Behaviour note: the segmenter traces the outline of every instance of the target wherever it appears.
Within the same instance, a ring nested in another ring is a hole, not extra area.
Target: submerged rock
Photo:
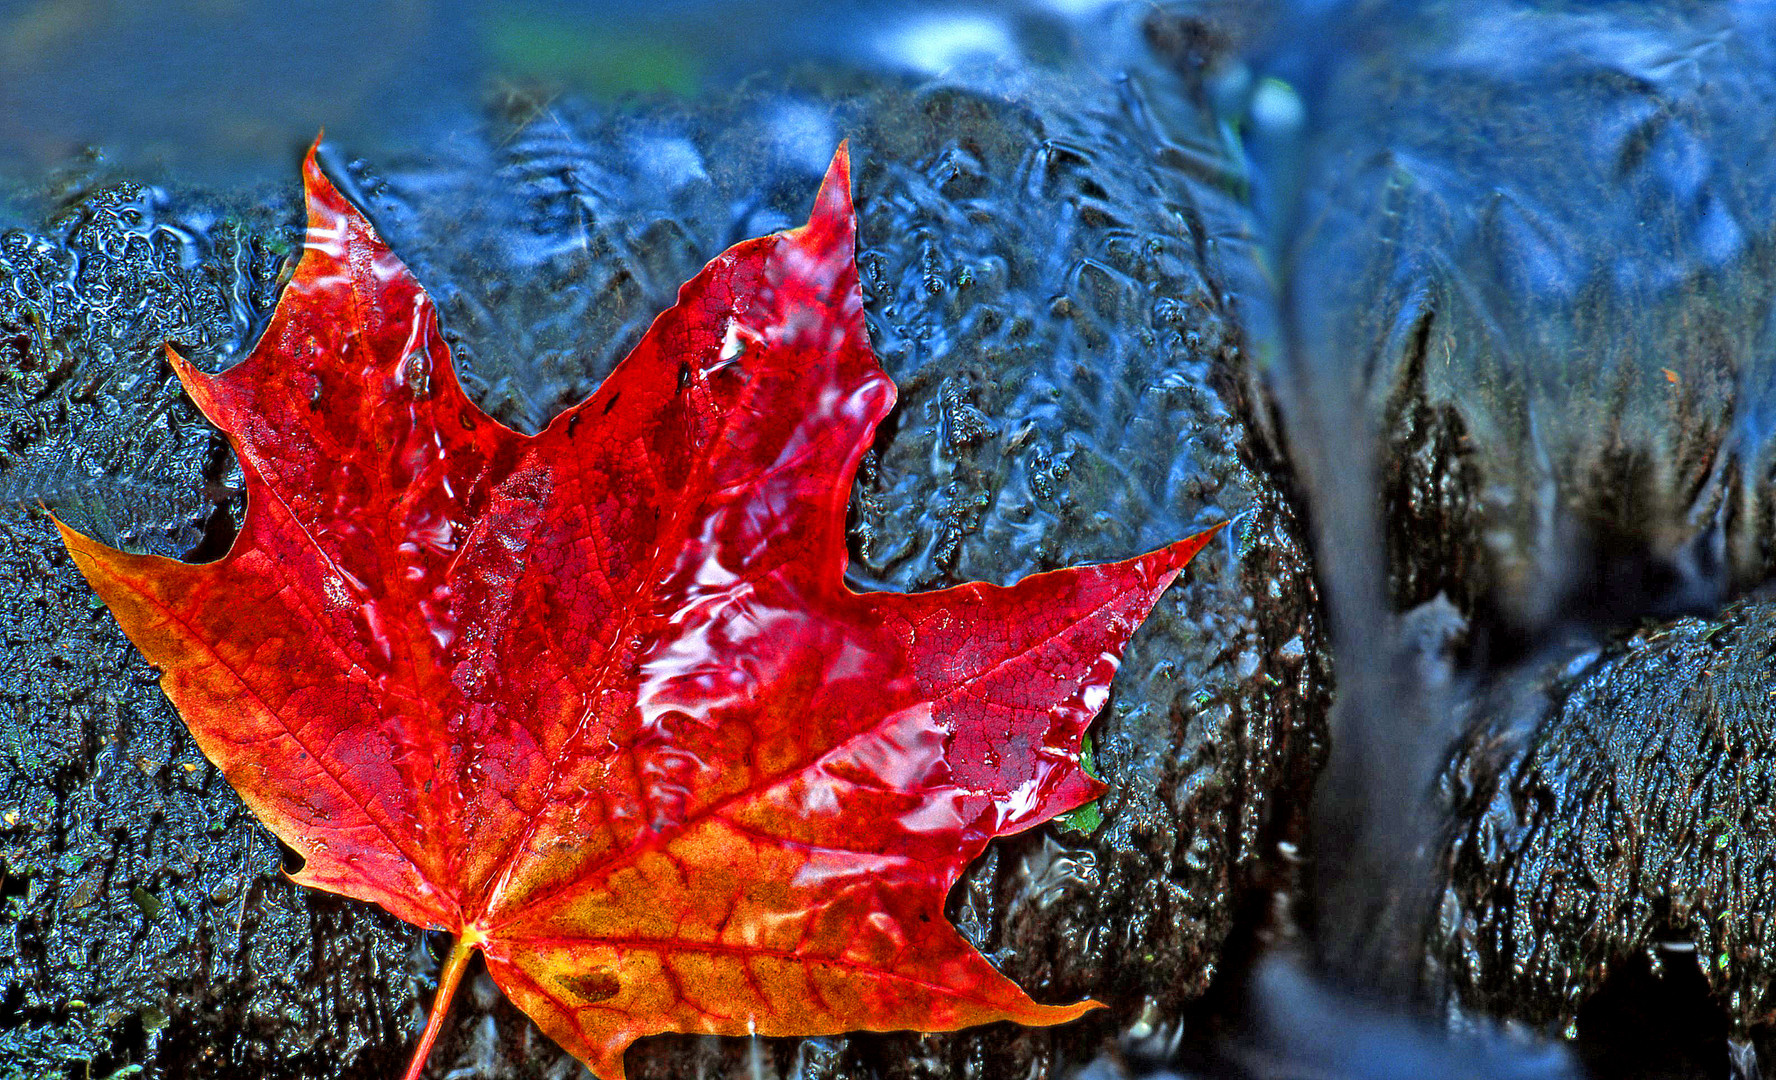
[[[1101,999],[1111,1008],[1068,1028],[786,1040],[648,1039],[628,1056],[633,1076],[724,1076],[745,1065],[810,1077],[1058,1076],[1118,1034],[1168,1021],[1208,986],[1254,870],[1278,840],[1294,836],[1321,745],[1329,672],[1301,530],[1251,436],[1239,333],[1217,275],[1213,221],[1224,197],[1188,164],[1214,152],[1210,128],[1163,71],[1137,65],[1126,80],[917,87],[848,78],[747,90],[728,99],[614,115],[564,102],[509,101],[486,132],[423,162],[361,160],[335,170],[435,296],[469,391],[499,419],[531,431],[596,385],[685,278],[729,242],[800,221],[837,138],[853,138],[867,319],[902,401],[859,475],[852,512],[857,586],[915,590],[1125,556],[1230,517],[1239,519],[1162,602],[1127,654],[1112,703],[1093,729],[1095,765],[1111,789],[1092,813],[994,845],[953,894],[950,915],[972,942],[1041,1000]],[[0,791],[18,811],[1,832],[11,906],[0,911],[0,1040],[28,1076],[142,1065],[147,1076],[385,1076],[409,1047],[429,961],[424,935],[367,906],[301,890],[280,878],[278,849],[193,747],[143,664],[82,586],[31,498],[116,526],[106,537],[141,548],[215,556],[235,521],[227,455],[179,395],[156,349],[171,336],[220,367],[264,319],[292,232],[291,201],[229,219],[193,194],[156,204],[180,239],[71,254],[80,230],[13,235],[0,253],[0,283],[53,277],[43,290],[0,290],[3,370],[21,376],[59,362],[66,371],[6,405],[15,461],[94,462],[176,498],[132,503],[82,471],[27,473],[0,525],[2,573],[21,585],[2,607]],[[578,1069],[479,978],[459,1002],[433,1070],[566,1077]],[[70,209],[88,216],[122,189],[100,189]],[[39,336],[51,293],[65,322]]]

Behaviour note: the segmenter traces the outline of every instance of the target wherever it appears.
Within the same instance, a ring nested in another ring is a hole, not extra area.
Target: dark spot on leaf
[[[616,405],[621,397],[621,393],[617,392],[612,394],[602,410],[602,415],[609,415]]]
[[[615,996],[622,986],[616,976],[605,970],[597,970],[587,974],[558,976],[556,981],[560,987],[583,1003],[598,1003]]]

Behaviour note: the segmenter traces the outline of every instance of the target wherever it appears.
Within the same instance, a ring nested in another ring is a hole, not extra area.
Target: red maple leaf
[[[305,860],[298,882],[377,903],[404,920],[457,936],[410,1078],[418,1075],[469,957],[479,949],[496,983],[549,1034],[606,1079],[623,1076],[623,1052],[636,1038],[663,1031],[782,1035],[1068,1021],[1096,1004],[1040,1005],[992,968],[942,916],[947,890],[992,837],[1024,830],[1096,797],[1103,787],[1079,766],[1080,736],[1105,700],[1127,638],[1212,531],[1125,562],[1044,573],[1007,588],[976,584],[921,594],[857,593],[846,586],[846,510],[854,469],[896,394],[868,348],[856,270],[847,152],[840,147],[806,226],[731,247],[696,276],[600,389],[531,438],[498,425],[463,395],[429,297],[308,155],[306,251],[252,355],[214,378],[168,353],[191,398],[234,442],[250,507],[230,553],[204,566],[115,551],[62,527],[74,560],[149,661],[199,744],[261,820]]]

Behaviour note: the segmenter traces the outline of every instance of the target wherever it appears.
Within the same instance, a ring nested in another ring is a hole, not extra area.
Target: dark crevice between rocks
[[[87,1076],[108,1077],[115,1076],[131,1066],[139,1067],[149,1056],[150,1041],[148,1029],[141,1014],[134,1014],[113,1027],[108,1047],[77,1067],[71,1064],[67,1068],[67,1080],[86,1080]]]
[[[1641,952],[1612,965],[1609,976],[1588,996],[1578,1012],[1576,1022],[1578,1056],[1595,1075],[1630,1080],[1673,1080],[1729,1076],[1728,1021],[1701,971],[1695,948],[1657,950],[1657,966]]]
[[[1480,552],[1477,507],[1478,477],[1469,453],[1468,438],[1458,409],[1434,404],[1427,398],[1424,380],[1437,318],[1436,303],[1424,301],[1406,331],[1397,379],[1382,412],[1381,430],[1390,443],[1382,458],[1379,511],[1385,523],[1391,598],[1396,611],[1405,611],[1443,595],[1467,612],[1487,589]]]

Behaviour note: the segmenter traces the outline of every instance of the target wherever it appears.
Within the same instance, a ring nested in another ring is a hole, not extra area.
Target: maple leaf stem
[[[478,946],[472,939],[465,935],[458,937],[441,971],[437,990],[425,1030],[403,1080],[418,1080],[438,1035],[462,976],[473,954]]]

